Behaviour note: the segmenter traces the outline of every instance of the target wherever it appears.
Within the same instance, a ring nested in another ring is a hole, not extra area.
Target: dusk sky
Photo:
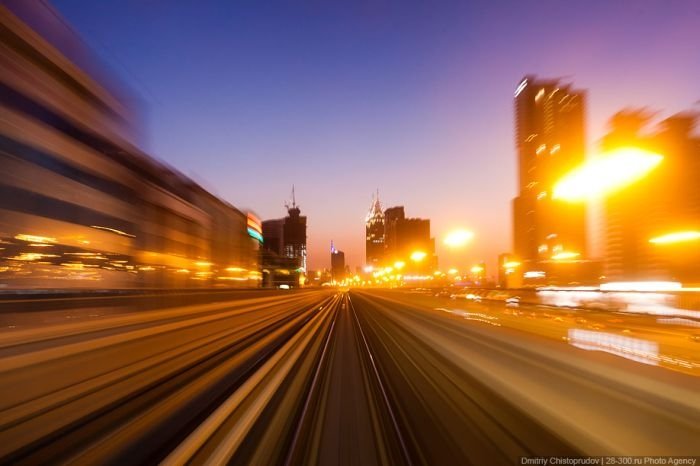
[[[332,238],[352,268],[364,263],[364,218],[377,188],[384,206],[404,205],[408,216],[430,218],[441,267],[448,268],[458,261],[440,245],[446,232],[455,227],[468,227],[477,235],[460,262],[484,259],[493,264],[498,253],[511,250],[511,200],[516,194],[516,161],[513,124],[513,91],[524,74],[560,78],[588,91],[587,130],[589,155],[594,154],[610,115],[627,106],[648,106],[664,117],[683,110],[700,110],[700,2],[694,0],[449,2],[375,1],[338,2],[306,1],[291,2],[126,0],[114,1],[55,0],[53,4],[106,64],[140,97],[145,122],[143,148],[241,209],[252,209],[264,219],[285,216],[284,204],[294,183],[302,213],[308,216],[309,268],[329,267],[329,244]]]

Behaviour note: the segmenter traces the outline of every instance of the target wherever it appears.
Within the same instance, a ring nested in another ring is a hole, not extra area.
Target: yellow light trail
[[[561,253],[554,254],[552,257],[553,260],[564,260],[573,259],[581,255],[579,254],[581,253],[571,252],[559,252]]]
[[[569,173],[554,186],[552,198],[573,202],[578,202],[593,198],[600,197],[620,189],[644,177],[662,162],[664,156],[637,148],[622,148],[610,152],[599,158],[590,161]]]
[[[684,242],[696,240],[700,239],[700,231],[680,231],[658,236],[649,240],[650,243],[659,244],[666,244]]]

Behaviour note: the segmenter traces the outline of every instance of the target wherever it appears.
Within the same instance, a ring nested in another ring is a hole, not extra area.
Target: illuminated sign
[[[253,214],[249,212],[247,215],[247,231],[249,235],[253,238],[257,240],[261,243],[264,241],[262,233],[262,227],[260,219]]]

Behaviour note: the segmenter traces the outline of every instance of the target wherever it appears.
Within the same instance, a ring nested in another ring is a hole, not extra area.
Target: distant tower
[[[331,272],[332,280],[336,283],[342,282],[345,277],[346,279],[345,266],[345,259],[344,252],[339,250],[335,248],[332,240],[331,243]]]
[[[379,198],[379,194],[377,190],[376,196],[373,196],[372,204],[366,218],[366,264],[372,266],[376,266],[380,265],[383,259],[384,251],[384,231],[385,227],[384,216]]]
[[[286,202],[286,207],[288,212],[288,216],[284,218],[283,236],[284,256],[298,260],[298,265],[302,272],[306,271],[307,254],[306,235],[307,217],[300,215],[300,208],[296,203],[294,185],[292,188],[292,199],[291,204]]]

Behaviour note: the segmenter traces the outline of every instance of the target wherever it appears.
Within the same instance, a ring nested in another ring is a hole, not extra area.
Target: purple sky
[[[610,115],[625,106],[648,106],[665,116],[700,105],[700,2],[692,0],[450,2],[375,1],[333,2],[302,0],[295,2],[126,0],[114,1],[54,0],[54,5],[103,59],[144,100],[144,149],[200,182],[204,187],[241,208],[251,208],[263,218],[282,217],[292,184],[296,184],[297,200],[309,220],[309,267],[329,267],[329,240],[344,251],[351,267],[364,263],[364,217],[377,187],[384,206],[403,204],[409,216],[430,217],[442,268],[483,259],[493,264],[497,254],[511,249],[511,200],[516,190],[512,95],[521,77],[528,73],[565,79],[588,91],[588,144],[592,153]],[[460,258],[449,254],[440,244],[447,231],[459,226],[472,229],[477,237]]]

